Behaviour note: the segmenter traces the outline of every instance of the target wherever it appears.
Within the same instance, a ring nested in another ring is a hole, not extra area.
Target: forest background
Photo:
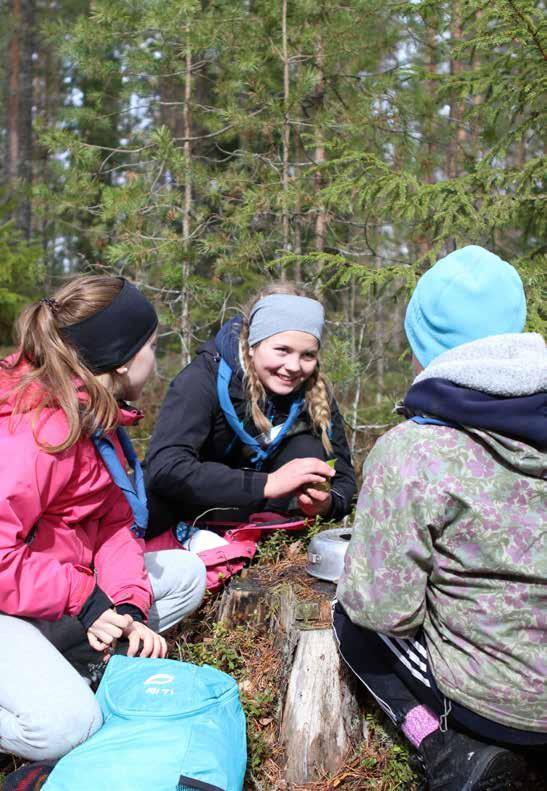
[[[195,351],[265,281],[287,278],[303,284],[326,303],[329,333],[321,364],[335,384],[357,460],[379,433],[396,420],[391,409],[411,379],[402,324],[409,292],[421,272],[442,255],[463,244],[482,244],[513,263],[521,272],[529,302],[529,329],[545,330],[545,234],[544,145],[547,46],[545,3],[531,0],[452,0],[448,2],[361,0],[0,0],[1,89],[0,252],[0,348],[10,349],[14,317],[26,301],[50,293],[67,275],[89,271],[121,273],[135,280],[158,307],[161,317],[159,378],[146,393],[147,420],[141,438],[143,448],[168,381]]]

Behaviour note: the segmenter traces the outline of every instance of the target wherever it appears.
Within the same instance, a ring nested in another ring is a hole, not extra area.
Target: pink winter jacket
[[[54,621],[65,615],[77,616],[97,583],[116,605],[131,602],[147,616],[151,601],[151,590],[143,559],[143,542],[135,538],[130,529],[133,522],[131,510],[123,494],[114,483],[90,439],[81,440],[68,450],[55,454],[44,451],[35,442],[32,423],[35,413],[28,412],[11,419],[13,405],[8,402],[0,405],[0,612],[11,615],[39,618]],[[67,436],[67,423],[64,413],[58,409],[43,409],[38,426],[38,437],[46,444],[59,444]],[[142,415],[136,410],[120,410],[120,424],[134,424]],[[126,463],[116,437],[111,435],[121,461]],[[0,399],[4,395],[0,376]]]

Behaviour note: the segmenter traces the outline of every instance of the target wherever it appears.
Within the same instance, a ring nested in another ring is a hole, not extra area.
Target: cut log
[[[347,683],[340,665],[340,660],[331,629],[301,631],[290,676],[281,725],[281,740],[287,754],[286,781],[294,783],[305,783],[314,781],[327,774],[335,773],[342,765],[345,757],[352,744],[363,737],[363,720],[354,696]]]

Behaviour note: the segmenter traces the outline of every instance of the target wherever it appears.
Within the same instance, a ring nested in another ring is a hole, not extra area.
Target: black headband
[[[79,355],[89,369],[96,374],[112,371],[132,359],[152,335],[158,324],[157,315],[152,305],[138,289],[122,277],[122,289],[110,304],[85,320],[59,329],[61,336],[77,349]]]

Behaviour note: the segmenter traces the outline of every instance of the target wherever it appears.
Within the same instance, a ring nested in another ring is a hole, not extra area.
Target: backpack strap
[[[114,483],[120,488],[133,512],[134,523],[131,529],[137,538],[144,538],[148,521],[148,508],[142,468],[129,437],[122,427],[118,427],[116,432],[121,446],[127,461],[134,472],[135,485],[134,486],[119,459],[114,445],[111,440],[107,438],[101,428],[92,436],[92,440],[111,476]]]
[[[306,518],[294,519],[281,519],[262,522],[258,520],[227,531],[223,535],[230,540],[238,540],[245,539],[245,536],[254,537],[258,540],[265,533],[270,533],[282,530],[287,532],[296,531],[301,531],[307,528],[309,524]]]
[[[229,394],[229,387],[233,371],[226,361],[221,356],[217,377],[217,392],[220,406],[227,421],[237,437],[246,446],[254,453],[250,460],[259,471],[266,459],[272,455],[295,424],[304,404],[304,398],[293,399],[287,418],[273,441],[263,448],[255,437],[251,436],[246,430],[236,413]],[[233,446],[231,442],[229,449]]]
[[[462,427],[460,425],[451,422],[439,420],[439,419],[427,416],[417,415],[410,418],[411,421],[416,423],[420,425],[435,425],[451,427],[457,429]]]

